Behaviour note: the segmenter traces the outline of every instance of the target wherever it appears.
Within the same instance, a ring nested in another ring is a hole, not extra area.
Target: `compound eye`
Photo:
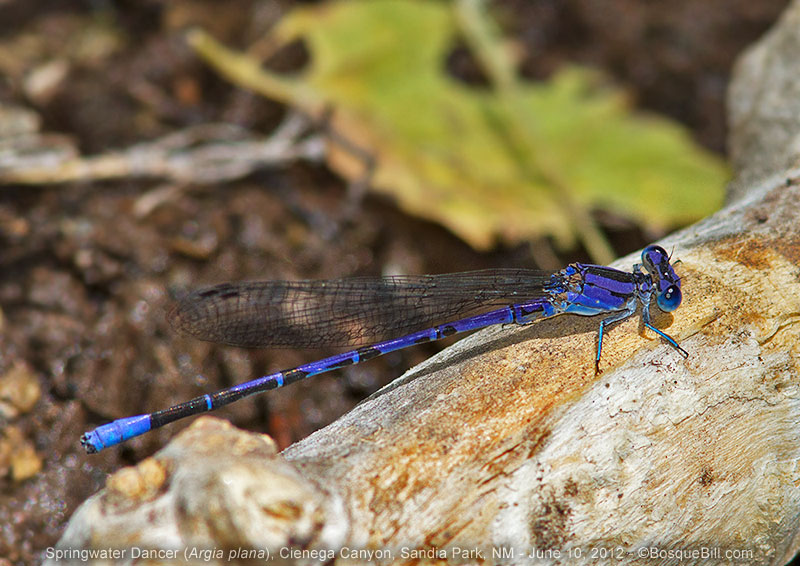
[[[682,294],[680,288],[675,285],[671,285],[657,296],[657,304],[660,309],[665,312],[671,312],[678,308],[682,300]]]
[[[643,249],[642,256],[642,263],[649,272],[659,272],[656,266],[662,264],[666,259],[668,262],[668,254],[662,247],[655,245],[649,245]]]

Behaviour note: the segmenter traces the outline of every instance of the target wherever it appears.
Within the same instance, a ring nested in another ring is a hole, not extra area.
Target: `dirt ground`
[[[106,475],[152,454],[189,423],[175,424],[98,455],[86,455],[77,441],[82,433],[110,419],[154,410],[252,377],[317,359],[335,351],[246,351],[209,345],[173,334],[163,316],[173,296],[201,284],[240,279],[326,278],[360,274],[443,272],[505,266],[536,267],[531,250],[545,241],[479,254],[441,227],[400,213],[389,199],[368,195],[353,208],[348,206],[348,186],[320,164],[296,161],[260,170],[239,181],[208,186],[165,187],[160,179],[32,186],[0,184],[0,550],[0,565],[39,563],[79,504],[104,486]],[[286,114],[285,107],[232,88],[195,58],[182,39],[186,26],[201,25],[226,44],[245,48],[294,3],[249,1],[91,2],[7,0],[0,7],[0,103],[28,107],[41,115],[43,131],[70,137],[85,155],[125,147],[198,124],[224,121],[268,134]],[[724,97],[734,58],[772,24],[787,1],[710,1],[692,2],[505,0],[493,5],[504,29],[524,45],[524,75],[540,79],[568,60],[602,68],[629,91],[640,107],[663,113],[689,126],[702,144],[723,154],[725,146]],[[241,427],[271,434],[283,448],[337,418],[366,396],[442,347],[428,345],[394,354],[242,402],[215,414]],[[641,227],[607,214],[597,214],[618,254],[646,245]],[[68,75],[46,90],[29,84],[30,71],[54,59],[65,61]],[[455,53],[449,62],[453,73],[467,81],[479,75],[467,54]],[[275,69],[291,69],[303,64],[302,50],[289,50],[268,63]],[[558,254],[562,263],[587,258],[581,250]],[[162,193],[154,208],[142,205]]]

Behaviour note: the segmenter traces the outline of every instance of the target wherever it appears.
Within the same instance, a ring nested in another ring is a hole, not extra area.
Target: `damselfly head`
[[[682,295],[680,287],[680,280],[670,263],[670,257],[662,247],[655,245],[645,247],[642,253],[642,263],[647,271],[654,277],[658,291],[657,304],[662,311],[670,312],[678,308],[682,300]]]

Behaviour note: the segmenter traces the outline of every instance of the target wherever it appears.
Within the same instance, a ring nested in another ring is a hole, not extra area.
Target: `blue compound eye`
[[[668,288],[658,295],[657,300],[657,304],[660,309],[665,312],[671,312],[678,308],[682,300],[682,294],[680,288],[676,285],[670,285]]]
[[[642,263],[649,272],[657,272],[656,265],[660,265],[669,257],[666,251],[662,247],[655,245],[649,245],[643,249],[642,256]]]

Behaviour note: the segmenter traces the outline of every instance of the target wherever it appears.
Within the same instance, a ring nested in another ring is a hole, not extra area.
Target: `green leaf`
[[[374,155],[376,166],[371,188],[392,195],[407,212],[441,223],[478,249],[489,248],[498,237],[510,244],[547,234],[563,245],[571,245],[577,232],[575,208],[584,211],[601,208],[624,214],[650,229],[661,230],[697,219],[716,209],[722,203],[722,188],[727,172],[722,162],[693,143],[685,129],[662,118],[631,111],[622,95],[601,82],[598,73],[577,68],[566,68],[544,83],[519,83],[513,93],[471,88],[446,75],[445,62],[461,31],[451,3],[404,0],[374,0],[370,1],[339,1],[293,11],[275,29],[271,38],[281,44],[302,37],[310,52],[311,65],[299,76],[283,77],[259,69],[258,62],[236,55],[196,34],[192,42],[206,57],[237,82],[316,114],[329,107],[336,132]],[[350,158],[331,151],[331,165],[349,178],[362,174]]]

